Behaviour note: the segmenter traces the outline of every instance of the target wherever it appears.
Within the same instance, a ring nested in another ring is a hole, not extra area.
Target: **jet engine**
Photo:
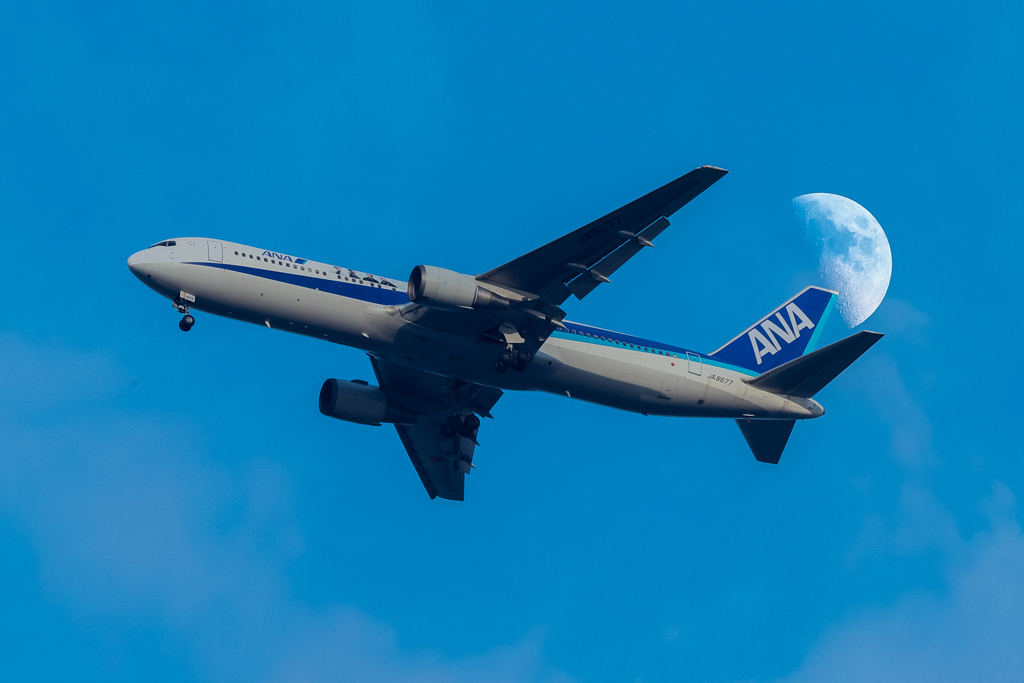
[[[319,395],[319,410],[323,415],[346,421],[367,425],[378,426],[382,423],[414,424],[418,416],[389,400],[384,392],[377,387],[360,380],[349,381],[334,379],[329,379],[324,382]]]
[[[509,305],[509,299],[480,286],[473,277],[437,267],[420,265],[413,269],[408,281],[408,296],[412,302],[443,308],[477,308],[506,309]]]

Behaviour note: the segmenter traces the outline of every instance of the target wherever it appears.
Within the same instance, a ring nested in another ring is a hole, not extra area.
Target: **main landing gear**
[[[518,372],[523,372],[528,364],[532,361],[533,357],[532,353],[526,349],[516,349],[511,345],[502,351],[498,358],[493,362],[493,366],[496,371],[500,373],[506,372],[509,367]]]
[[[480,425],[480,419],[475,414],[471,414],[462,419],[459,415],[451,415],[441,427],[441,433],[444,438],[452,438],[457,434],[466,438],[473,439],[476,432]]]
[[[195,318],[189,313],[189,307],[185,301],[179,297],[176,297],[172,303],[178,312],[185,314],[178,325],[180,330],[187,332],[192,328],[195,323]]]

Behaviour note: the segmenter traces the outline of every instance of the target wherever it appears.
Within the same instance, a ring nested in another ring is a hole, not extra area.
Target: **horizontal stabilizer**
[[[748,421],[743,418],[736,421],[757,461],[773,464],[777,464],[786,445],[795,424],[795,420],[760,420]]]
[[[809,354],[795,359],[772,369],[758,376],[744,381],[761,390],[777,394],[808,398],[812,397],[834,379],[885,335],[869,331],[862,331]]]

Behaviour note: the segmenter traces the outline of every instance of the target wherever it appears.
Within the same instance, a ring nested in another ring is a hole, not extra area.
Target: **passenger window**
[[[234,252],[235,255],[239,255],[239,252],[237,251]]]

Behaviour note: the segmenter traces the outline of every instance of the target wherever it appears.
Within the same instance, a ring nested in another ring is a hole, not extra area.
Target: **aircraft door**
[[[208,240],[208,259],[212,262],[222,262],[223,260],[222,244],[218,241]]]
[[[699,376],[702,374],[702,363],[699,355],[688,352],[687,355],[687,364],[689,373]]]

